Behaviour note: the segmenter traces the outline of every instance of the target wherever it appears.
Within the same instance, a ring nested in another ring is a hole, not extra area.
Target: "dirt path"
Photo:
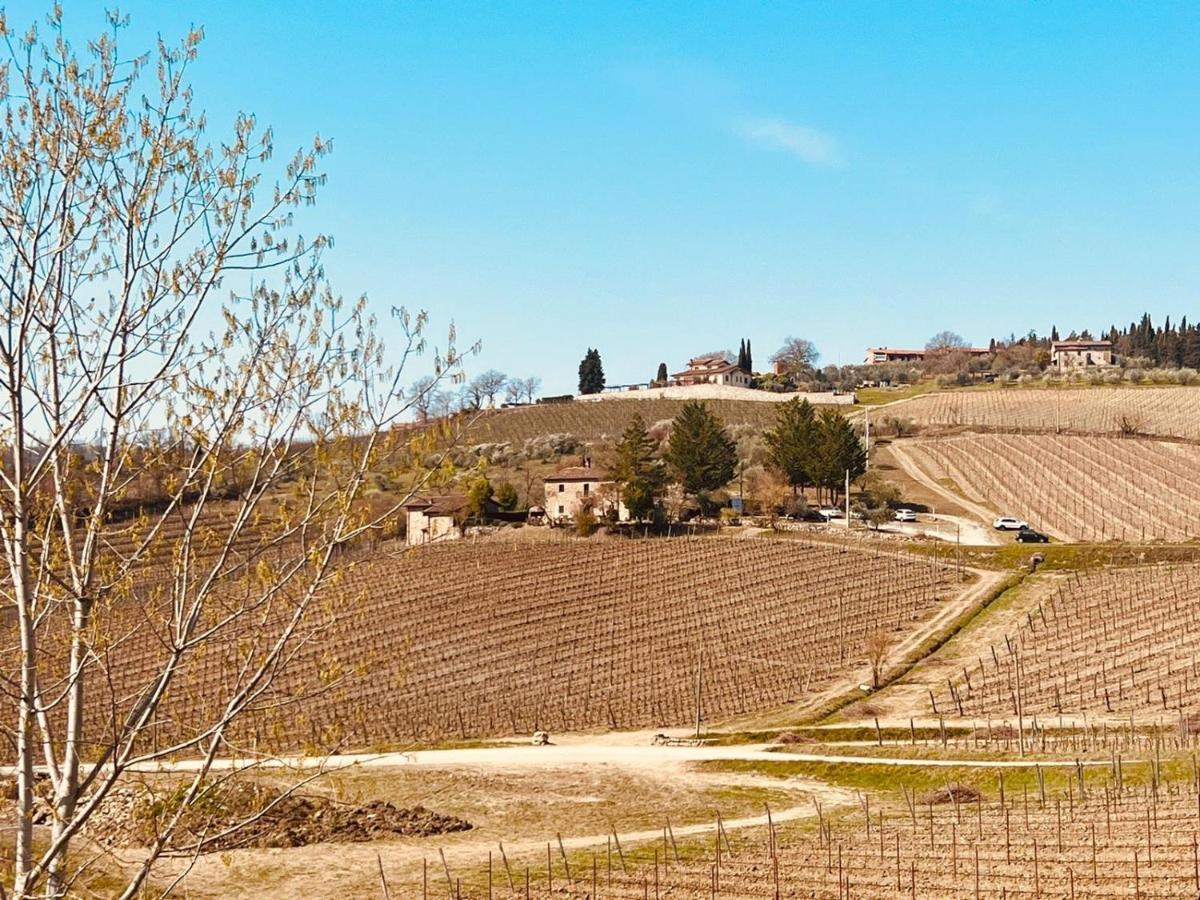
[[[948,502],[963,509],[985,526],[989,526],[994,517],[992,510],[977,502],[966,498],[942,485],[926,473],[912,458],[907,451],[906,441],[895,441],[890,446],[891,456],[907,475]]]
[[[916,523],[900,523],[896,522],[881,526],[880,531],[929,537],[949,543],[956,543],[960,542],[964,545],[998,546],[1005,542],[992,529],[980,523],[973,518],[941,514],[920,514]]]

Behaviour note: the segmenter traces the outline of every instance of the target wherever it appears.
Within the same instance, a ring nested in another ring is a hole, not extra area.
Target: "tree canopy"
[[[952,331],[946,330],[936,334],[927,341],[925,349],[929,351],[949,351],[965,349],[969,346],[962,336]]]
[[[779,366],[787,373],[794,373],[813,368],[821,356],[813,343],[806,339],[788,336],[783,345],[771,358],[771,362]]]
[[[661,495],[664,483],[664,475],[661,465],[655,457],[655,444],[649,435],[644,421],[641,416],[635,413],[617,446],[614,462],[609,473],[621,489],[621,499],[633,519],[645,519],[653,512],[656,501]]]
[[[796,489],[812,486],[829,491],[834,496],[838,495],[848,470],[852,481],[862,475],[866,467],[866,453],[858,436],[849,422],[835,410],[826,408],[817,413],[806,400],[794,399],[779,407],[775,427],[764,435],[768,450],[768,463]]]
[[[700,495],[723,487],[734,477],[737,461],[736,444],[726,431],[722,422],[702,401],[688,401],[675,418],[669,444],[664,456],[673,476],[687,494]]]
[[[579,393],[585,395],[599,393],[603,391],[605,384],[605,377],[600,355],[597,349],[589,348],[579,366]]]

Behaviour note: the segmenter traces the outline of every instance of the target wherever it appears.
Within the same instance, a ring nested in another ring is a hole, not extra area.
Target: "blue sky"
[[[695,353],[752,340],[759,366],[788,334],[814,339],[825,363],[858,362],[868,344],[918,345],[946,327],[977,343],[1014,331],[1105,327],[1141,314],[1200,317],[1200,4],[1016,3],[657,4],[509,3],[134,3],[120,6],[134,18],[126,46],[142,46],[158,32],[174,38],[195,21],[207,34],[192,80],[215,133],[240,108],[275,126],[280,154],[317,133],[334,138],[327,189],[308,227],[335,235],[328,270],[340,292],[367,295],[381,312],[396,304],[427,308],[441,327],[453,317],[463,338],[481,337],[484,351],[472,366],[543,377],[547,393],[570,391],[585,348],[598,346],[611,384],[647,380],[661,359],[674,371]],[[72,34],[95,32],[102,5],[66,3]],[[31,20],[44,5],[8,5],[13,25]]]

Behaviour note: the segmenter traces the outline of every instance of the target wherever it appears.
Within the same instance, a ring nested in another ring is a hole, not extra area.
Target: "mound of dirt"
[[[780,745],[809,744],[816,743],[815,739],[788,731],[784,731],[777,735],[772,742],[773,744]]]
[[[174,849],[190,849],[200,844],[203,853],[239,848],[287,848],[325,842],[338,843],[363,842],[394,836],[430,836],[472,829],[471,823],[420,807],[402,808],[377,800],[361,804],[343,803],[324,796],[285,792],[251,783],[208,785],[183,814],[169,846]],[[89,835],[112,846],[135,847],[148,845],[179,810],[185,788],[156,793],[146,786],[121,788],[111,793],[87,825]]]
[[[936,805],[954,803],[974,803],[982,799],[981,793],[974,787],[955,782],[924,795],[921,799],[922,803]]]

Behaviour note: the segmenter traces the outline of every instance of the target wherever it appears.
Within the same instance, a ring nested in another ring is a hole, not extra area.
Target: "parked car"
[[[897,508],[894,513],[894,520],[898,522],[917,522],[917,515],[912,509],[906,508]]]
[[[1019,531],[1030,527],[1028,523],[1014,517],[1003,516],[996,518],[993,522],[993,528],[999,530],[1012,530]]]
[[[823,507],[818,510],[819,515],[824,519],[827,520],[844,517],[845,513],[844,509],[836,507]]]
[[[1028,527],[1020,530],[1016,538],[1017,542],[1028,543],[1050,543],[1050,538],[1046,535]]]

